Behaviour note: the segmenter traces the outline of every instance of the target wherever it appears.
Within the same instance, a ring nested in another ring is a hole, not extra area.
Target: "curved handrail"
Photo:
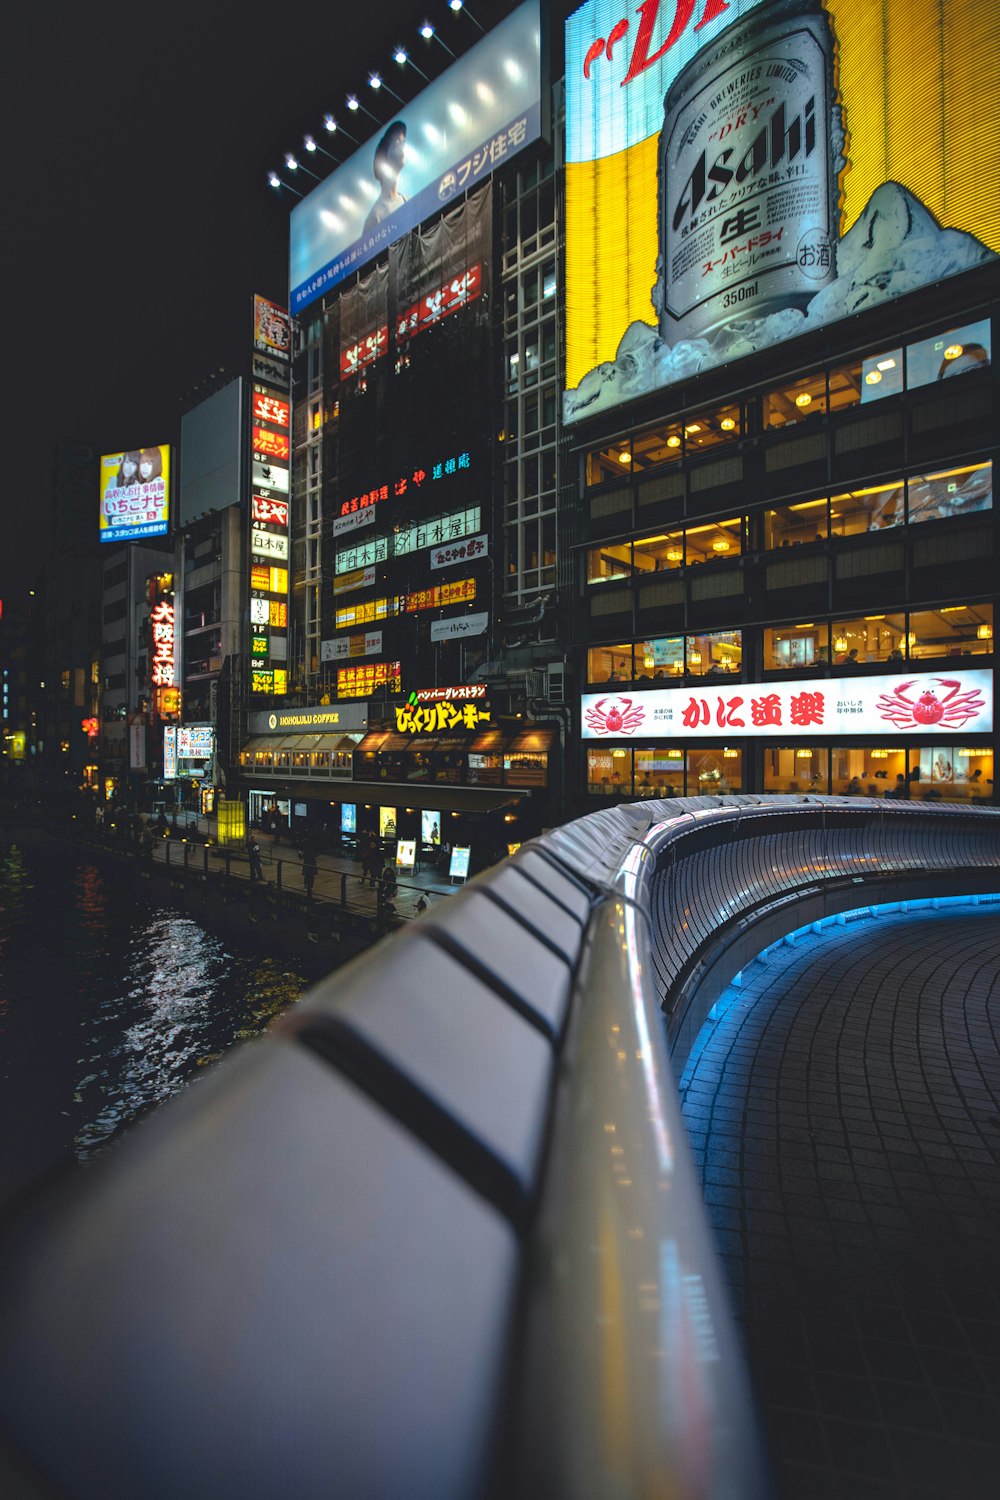
[[[547,835],[319,985],[262,1041],[243,1048],[139,1129],[68,1192],[42,1201],[8,1230],[0,1279],[0,1415],[8,1441],[0,1469],[23,1495],[212,1497],[360,1495],[604,1497],[609,1494],[751,1497],[768,1489],[752,1408],[673,1087],[664,1006],[676,1051],[683,1052],[709,996],[751,951],[814,916],[883,898],[995,887],[1000,835],[995,811],[854,799],[725,797],[611,808]]]

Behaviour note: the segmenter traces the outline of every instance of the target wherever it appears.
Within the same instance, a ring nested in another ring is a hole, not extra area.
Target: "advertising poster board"
[[[416,842],[412,840],[399,840],[397,844],[395,862],[397,868],[402,869],[413,870],[416,859]]]
[[[294,208],[292,215],[289,277],[291,310],[295,315],[386,248],[390,244],[485,178],[541,135],[541,96],[539,0],[526,0],[398,113],[385,129],[362,146]]]
[[[421,812],[421,841],[424,846],[435,848],[439,847],[441,841],[440,837],[441,813],[430,810],[426,810]]]
[[[357,829],[356,816],[356,804],[345,803],[341,805],[341,832],[347,834],[355,834]]]
[[[734,735],[756,739],[899,734],[941,737],[989,734],[993,727],[993,673],[980,669],[933,672],[906,672],[881,675],[757,683],[707,684],[681,688],[588,694],[581,699],[581,735],[584,740],[682,740]]]
[[[468,877],[471,851],[470,847],[460,846],[454,846],[451,852],[449,868],[449,876],[452,880],[465,881]]]
[[[1000,253],[1000,133],[980,130],[955,88],[974,60],[976,97],[993,100],[1000,90],[1000,9],[970,0],[916,0],[888,6],[853,0],[648,0],[636,9],[620,0],[586,0],[566,22],[566,421],[580,419],[982,264]]]
[[[100,462],[100,524],[99,539],[101,543],[132,541],[169,533],[170,467],[171,449],[166,444],[102,455]]]

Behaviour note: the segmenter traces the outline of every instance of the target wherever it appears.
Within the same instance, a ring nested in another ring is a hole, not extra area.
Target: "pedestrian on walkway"
[[[317,858],[315,852],[311,847],[307,847],[302,853],[302,874],[305,891],[308,899],[312,899],[313,888],[317,871]]]
[[[394,899],[397,893],[397,880],[393,866],[387,862],[380,874],[377,892],[377,908],[380,913],[390,915],[396,915],[396,909]]]
[[[251,837],[249,847],[250,881],[263,880],[261,849],[256,837]]]

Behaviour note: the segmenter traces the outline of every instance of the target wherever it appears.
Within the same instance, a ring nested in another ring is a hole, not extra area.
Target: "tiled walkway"
[[[884,914],[809,933],[753,962],[725,997],[720,1018],[703,1032],[682,1080],[685,1116],[704,1178],[704,1190],[741,1325],[781,1500],[996,1500],[1000,1493],[1000,906],[964,907],[934,913]]]

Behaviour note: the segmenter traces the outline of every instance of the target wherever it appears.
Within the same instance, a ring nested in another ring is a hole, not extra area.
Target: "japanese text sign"
[[[993,724],[992,673],[981,669],[933,672],[903,672],[894,674],[717,686],[707,683],[693,687],[584,695],[581,703],[582,739],[677,740],[739,734],[747,738],[824,738],[830,736],[884,734],[888,732],[927,735],[989,733]]]

